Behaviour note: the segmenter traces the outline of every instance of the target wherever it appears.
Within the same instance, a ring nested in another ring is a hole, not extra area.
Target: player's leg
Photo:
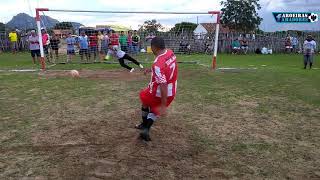
[[[308,55],[304,55],[304,69],[306,69],[308,62]]]
[[[33,64],[36,64],[35,57],[35,50],[31,50],[31,55]]]
[[[58,60],[58,55],[59,57],[58,53],[59,49],[57,48],[56,47],[55,52],[56,60]]]
[[[146,127],[147,121],[147,117],[149,113],[149,107],[144,105],[142,105],[141,109],[141,113],[142,119],[141,123],[136,125],[135,126],[136,129],[142,130]]]
[[[151,98],[150,107],[150,111],[147,116],[147,118],[144,125],[144,128],[140,134],[140,136],[143,140],[147,141],[151,141],[150,134],[150,130],[154,122],[156,121],[160,114],[159,113],[159,109],[161,105],[161,99],[159,98]],[[174,97],[168,97],[166,106],[168,107],[174,99]]]
[[[40,48],[39,50],[36,50],[35,53],[37,58],[37,62],[41,63],[40,62],[41,55],[40,50]]]
[[[94,60],[96,63],[97,58],[96,60],[97,56],[97,47],[94,47]]]
[[[312,69],[313,63],[313,55],[311,55],[313,54],[309,55],[309,65],[310,69]]]
[[[84,58],[83,54],[84,56],[84,51],[85,50],[81,49],[80,48],[79,53],[81,61],[82,62],[83,62]]]
[[[49,54],[49,48],[47,44],[45,47],[44,45],[44,52],[46,56],[47,60],[47,61],[51,63],[50,57]]]
[[[70,62],[72,62],[75,55],[75,50],[71,50],[70,58]]]
[[[86,58],[86,62],[88,63],[90,59],[90,56],[89,49],[84,49],[84,53]]]
[[[141,63],[140,63],[129,55],[127,54],[125,54],[123,58],[128,60],[139,66],[140,68],[144,68]]]
[[[121,66],[131,71],[133,68],[130,67],[124,63],[124,57],[119,59],[118,59]]]
[[[71,60],[71,51],[69,50],[67,50],[67,62],[68,64]]]

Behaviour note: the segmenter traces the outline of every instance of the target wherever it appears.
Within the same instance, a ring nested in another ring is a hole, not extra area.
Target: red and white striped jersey
[[[176,60],[176,56],[174,54],[172,50],[167,49],[165,52],[157,56],[152,66],[152,71],[151,80],[148,86],[148,89],[151,94],[156,97],[161,97],[160,87],[159,84],[163,83],[167,84],[168,88],[168,92],[167,93],[168,97],[175,96],[177,88],[177,83],[178,69]]]

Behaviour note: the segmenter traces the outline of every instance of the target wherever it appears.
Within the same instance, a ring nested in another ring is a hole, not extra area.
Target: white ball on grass
[[[73,78],[79,78],[80,76],[79,72],[76,70],[72,70],[71,69],[70,74]]]

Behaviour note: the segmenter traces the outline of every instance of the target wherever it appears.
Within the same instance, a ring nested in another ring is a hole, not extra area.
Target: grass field
[[[298,55],[273,55],[269,56],[255,55],[240,56],[224,55],[219,56],[218,66],[239,68],[235,70],[219,70],[214,72],[207,67],[195,64],[179,64],[179,81],[177,98],[169,109],[168,117],[158,120],[151,131],[152,141],[146,144],[138,139],[138,132],[133,127],[140,119],[140,105],[138,96],[139,90],[146,86],[149,79],[140,72],[130,74],[120,69],[118,65],[97,64],[85,65],[73,64],[52,66],[43,76],[37,72],[21,73],[7,71],[14,69],[38,69],[31,62],[29,54],[0,54],[0,145],[0,179],[155,179],[308,179],[320,179],[320,71],[318,63],[313,70],[302,70],[302,57]],[[54,77],[63,69],[78,69],[82,73],[92,74],[76,80],[66,76]],[[206,65],[210,65],[211,56],[197,55],[186,56],[180,55],[178,61],[196,61]],[[151,62],[152,56],[139,56],[139,60]],[[91,75],[98,72],[99,76]]]

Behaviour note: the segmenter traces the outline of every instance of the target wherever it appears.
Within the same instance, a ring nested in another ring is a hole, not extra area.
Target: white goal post
[[[156,14],[163,15],[207,15],[216,16],[216,21],[211,23],[215,24],[214,42],[212,44],[214,45],[213,50],[213,54],[211,67],[214,69],[218,68],[217,67],[217,63],[218,41],[219,36],[220,16],[220,11],[198,12],[177,12],[155,11],[101,11],[81,10],[77,10],[57,9],[41,8],[37,8],[35,9],[36,13],[36,21],[39,40],[40,48],[40,52],[41,56],[40,60],[41,64],[41,69],[44,70],[46,69],[45,56],[42,39],[41,30],[42,26],[41,25],[41,18],[40,13],[49,12],[74,13],[90,13],[121,14],[149,14],[158,15]]]

